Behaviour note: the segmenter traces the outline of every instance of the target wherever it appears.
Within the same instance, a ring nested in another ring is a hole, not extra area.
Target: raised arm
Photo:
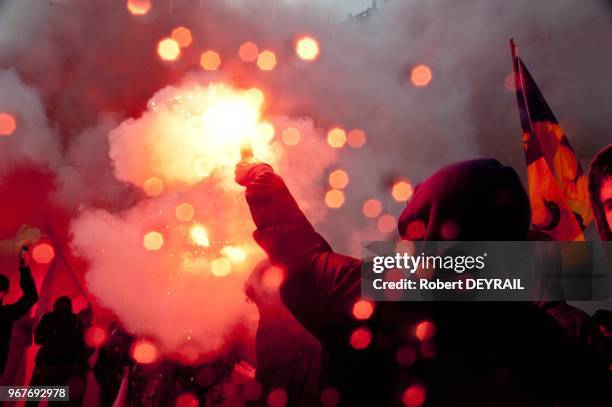
[[[6,314],[10,319],[14,321],[26,315],[33,306],[38,300],[38,295],[34,279],[33,278],[24,253],[20,253],[19,260],[20,283],[20,287],[22,291],[22,296],[14,303],[6,306]]]
[[[286,277],[280,292],[284,302],[300,322],[321,340],[326,342],[338,336],[337,328],[341,323],[350,318],[352,306],[360,294],[360,261],[356,259],[334,253],[325,239],[317,233],[298,206],[282,179],[267,164],[255,163],[237,170],[237,181],[246,187],[246,198],[257,229],[254,233],[255,240],[265,250],[273,264],[280,266],[286,271]]]

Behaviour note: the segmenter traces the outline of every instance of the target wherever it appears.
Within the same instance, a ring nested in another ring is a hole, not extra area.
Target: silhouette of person
[[[511,303],[377,302],[369,319],[357,319],[352,311],[361,294],[360,261],[334,252],[324,238],[318,234],[302,212],[283,181],[270,167],[249,156],[236,166],[236,181],[246,187],[246,199],[257,228],[253,235],[258,244],[265,250],[273,264],[285,269],[286,277],[281,287],[281,296],[285,304],[300,323],[318,338],[330,355],[332,378],[342,405],[420,405],[425,401],[432,406],[499,406],[606,405],[605,364],[594,354],[572,347],[559,325],[531,303]],[[410,240],[470,240],[481,241],[526,240],[530,222],[529,200],[515,171],[490,158],[458,163],[442,168],[416,188],[398,222],[399,235]],[[453,232],[451,238],[446,236],[450,225]]]
[[[6,275],[0,273],[0,377],[6,366],[13,325],[16,321],[28,313],[32,307],[38,300],[38,295],[35,283],[30,270],[29,265],[30,256],[28,247],[24,246],[20,251],[18,256],[20,279],[20,287],[22,291],[22,295],[14,304],[3,304],[3,301],[9,291],[10,285],[10,281]]]

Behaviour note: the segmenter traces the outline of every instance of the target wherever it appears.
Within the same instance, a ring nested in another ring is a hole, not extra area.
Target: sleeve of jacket
[[[20,270],[20,287],[22,291],[22,295],[16,303],[11,304],[6,307],[10,319],[14,321],[17,320],[27,314],[28,312],[38,300],[38,295],[35,283],[30,270],[29,267],[22,267]]]
[[[268,255],[272,264],[280,266],[285,270],[286,274],[281,290],[282,298],[299,322],[323,342],[328,342],[338,337],[338,326],[347,326],[343,322],[350,319],[352,306],[360,294],[360,260],[334,253],[325,239],[316,232],[299,207],[280,176],[276,175],[269,166],[268,170],[258,171],[256,176],[247,183],[246,197],[257,229],[254,233],[254,238]]]

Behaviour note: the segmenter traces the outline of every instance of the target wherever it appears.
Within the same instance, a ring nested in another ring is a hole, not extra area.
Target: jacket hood
[[[404,238],[412,240],[526,240],[530,222],[530,206],[528,197],[516,172],[510,167],[504,166],[494,159],[477,159],[453,164],[439,170],[421,184],[417,185],[414,193],[400,217],[398,224],[399,233]]]
[[[591,163],[589,170],[589,188],[590,200],[597,229],[601,240],[606,241],[612,240],[612,233],[606,219],[602,203],[600,198],[601,186],[605,179],[612,176],[612,144],[606,147],[598,153]]]

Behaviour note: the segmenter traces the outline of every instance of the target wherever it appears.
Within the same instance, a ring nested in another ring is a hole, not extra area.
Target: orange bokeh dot
[[[428,321],[422,321],[416,325],[415,330],[415,334],[417,338],[421,341],[425,342],[426,341],[430,341],[435,335],[436,331],[436,327],[432,322]]]
[[[413,192],[413,188],[410,182],[402,180],[397,182],[392,186],[391,193],[393,199],[399,202],[404,202],[408,200],[412,196]]]
[[[150,251],[154,251],[158,250],[163,246],[164,242],[163,235],[158,232],[153,231],[146,233],[143,239],[143,245],[146,249]]]
[[[423,386],[419,385],[412,385],[407,388],[403,394],[402,400],[405,407],[418,407],[422,406],[425,401],[426,397],[426,392]]]
[[[172,30],[171,37],[174,40],[178,43],[180,47],[186,47],[190,45],[193,39],[191,32],[188,28],[181,26]]]
[[[365,201],[362,207],[362,211],[366,217],[370,218],[374,218],[378,216],[379,216],[382,211],[382,205],[380,201],[375,199],[370,199],[366,201]]]
[[[372,337],[370,330],[362,327],[363,328],[358,328],[353,331],[350,337],[350,345],[355,349],[361,350],[367,348],[370,344]]]
[[[180,47],[177,41],[171,38],[164,38],[158,42],[157,52],[161,59],[167,61],[173,61],[177,59],[180,55]]]
[[[53,259],[55,255],[54,248],[50,244],[46,243],[40,243],[33,248],[32,253],[32,259],[36,262],[40,264],[46,264],[50,263]]]
[[[158,351],[155,345],[151,342],[145,339],[140,339],[135,342],[132,347],[131,351],[131,355],[134,360],[138,363],[143,364],[148,364],[156,361],[159,355]]]
[[[387,214],[380,217],[377,222],[377,226],[380,232],[385,233],[389,233],[393,231],[396,227],[396,221],[394,216],[389,214]]]
[[[348,185],[349,181],[349,177],[346,171],[339,169],[334,171],[329,175],[328,180],[329,184],[332,188],[339,189],[344,189]]]
[[[98,326],[93,326],[89,328],[85,331],[84,339],[87,345],[92,348],[96,348],[101,346],[108,338],[106,331],[102,328]]]
[[[286,129],[282,132],[281,138],[283,142],[287,145],[292,146],[296,145],[300,142],[301,138],[301,136],[299,130],[291,127]]]
[[[7,113],[0,113],[0,136],[9,136],[15,131],[16,127],[16,123],[15,118],[11,115]]]
[[[180,395],[180,396],[176,398],[175,407],[197,407],[199,406],[199,402],[196,396],[190,393],[185,393]]]
[[[374,309],[374,304],[370,301],[362,299],[356,302],[353,306],[352,312],[354,317],[359,320],[365,320],[370,318],[373,313]]]
[[[154,177],[151,177],[146,180],[143,185],[143,188],[146,194],[150,196],[156,196],[160,195],[163,191],[164,189],[164,185],[162,181],[158,178]]]
[[[193,218],[194,214],[194,209],[192,205],[188,203],[182,203],[177,206],[175,210],[175,214],[176,218],[180,221],[186,222],[191,220]]]
[[[414,86],[421,87],[425,87],[431,82],[432,78],[432,70],[427,66],[422,64],[413,68],[411,74],[411,80]]]
[[[201,54],[200,63],[204,70],[208,70],[210,71],[218,69],[221,63],[221,59],[218,53],[211,50],[209,50]]]
[[[413,240],[419,240],[424,238],[426,231],[425,225],[422,221],[418,220],[414,220],[408,225],[407,230],[407,235],[408,239]]]
[[[342,207],[345,201],[345,197],[343,192],[340,190],[335,189],[331,189],[326,193],[325,198],[325,202],[328,207],[333,208],[338,208]]]
[[[273,70],[277,63],[276,56],[272,51],[266,50],[258,54],[257,61],[258,68],[264,71],[268,71]]]
[[[239,48],[239,56],[243,61],[250,62],[257,60],[259,53],[258,47],[255,43],[251,42],[246,42],[241,44]]]
[[[352,129],[347,135],[347,144],[352,147],[355,148],[359,148],[363,146],[365,144],[366,140],[366,136],[364,131],[360,129]]]
[[[304,60],[308,61],[312,61],[316,59],[319,55],[319,45],[317,41],[313,38],[309,36],[306,36],[299,39],[296,44],[296,52],[299,57]]]
[[[211,273],[216,276],[222,277],[228,275],[231,270],[231,264],[230,260],[224,257],[220,257],[215,259],[211,262]]]
[[[279,388],[270,392],[267,398],[267,402],[269,407],[285,407],[288,402],[288,397],[286,392],[283,388]]]
[[[267,289],[271,290],[275,290],[279,288],[282,283],[284,279],[284,273],[282,269],[273,265],[272,267],[267,268],[264,272],[262,276],[262,285]]]
[[[321,394],[320,400],[323,407],[336,407],[340,402],[340,397],[339,393],[336,389],[332,388],[326,388]]]
[[[341,128],[336,127],[330,130],[327,135],[327,141],[330,146],[336,148],[341,148],[346,142],[346,131]]]
[[[129,12],[135,15],[142,15],[146,14],[150,10],[151,6],[150,0],[129,0],[126,2],[126,6]]]

